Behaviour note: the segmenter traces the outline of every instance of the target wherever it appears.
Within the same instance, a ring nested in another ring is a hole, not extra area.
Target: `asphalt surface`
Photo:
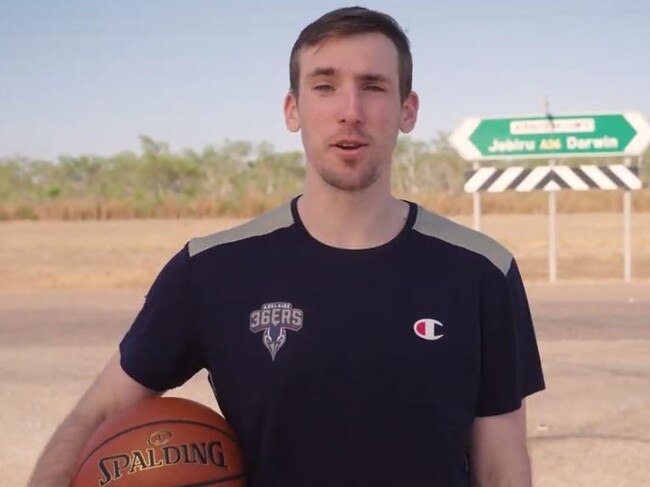
[[[548,285],[534,283],[528,290],[547,382],[547,390],[528,399],[529,441],[536,485],[546,487],[562,486],[609,487],[650,485],[650,305],[650,281],[628,284],[609,282]],[[132,321],[143,300],[142,291],[34,291],[0,293],[0,423],[4,438],[0,445],[0,487],[24,485],[34,462],[49,436],[114,351],[120,338]],[[172,394],[195,399],[216,408],[203,374]]]

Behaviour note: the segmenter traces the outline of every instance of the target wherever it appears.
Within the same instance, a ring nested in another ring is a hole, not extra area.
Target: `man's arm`
[[[34,469],[28,487],[68,487],[71,481],[75,464],[87,440],[106,417],[146,398],[161,394],[144,387],[128,376],[121,367],[119,352],[112,358],[72,411],[56,430],[46,446]]]
[[[528,487],[532,486],[531,472],[526,439],[526,416],[525,401],[518,410],[502,415],[476,418],[472,429],[469,459],[472,482],[472,487]]]

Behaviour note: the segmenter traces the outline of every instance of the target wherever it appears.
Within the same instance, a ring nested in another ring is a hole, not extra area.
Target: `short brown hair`
[[[398,53],[399,89],[401,101],[405,100],[412,90],[412,72],[413,66],[409,40],[400,25],[390,15],[361,7],[347,7],[328,12],[304,28],[293,46],[290,57],[290,90],[297,96],[299,88],[299,68],[298,53],[302,48],[315,46],[330,38],[338,38],[368,33],[380,33],[389,38],[395,45]]]

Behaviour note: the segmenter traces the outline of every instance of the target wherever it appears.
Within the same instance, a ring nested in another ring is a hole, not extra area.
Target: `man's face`
[[[399,93],[398,54],[395,45],[385,35],[373,33],[330,39],[317,46],[302,49],[299,53],[299,94],[288,94],[285,100],[285,120],[290,131],[300,131],[308,163],[325,182],[341,190],[358,191],[367,188],[380,178],[389,178],[391,160],[399,131],[409,132],[415,124],[418,102],[417,97],[413,92],[402,104]]]

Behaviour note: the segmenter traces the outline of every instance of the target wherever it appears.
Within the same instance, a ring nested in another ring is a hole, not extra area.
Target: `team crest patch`
[[[263,343],[270,353],[273,361],[279,349],[285,344],[287,336],[286,330],[299,331],[303,325],[303,311],[286,302],[276,302],[263,304],[260,309],[250,313],[250,330],[255,333],[263,331]]]

